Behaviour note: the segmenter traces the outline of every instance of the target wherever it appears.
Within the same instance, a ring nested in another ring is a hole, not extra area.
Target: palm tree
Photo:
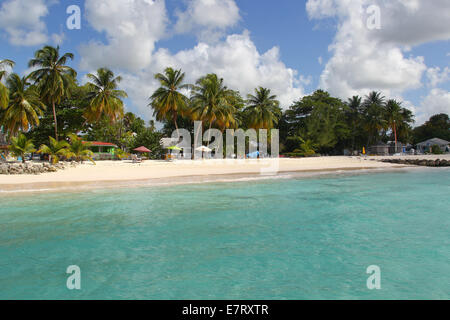
[[[196,85],[192,86],[193,93],[191,98],[192,108],[192,118],[196,120],[203,121],[209,123],[209,130],[215,122],[220,126],[229,125],[234,121],[234,115],[236,111],[233,104],[236,98],[234,91],[229,89],[224,85],[224,81],[215,74],[209,74],[197,80]]]
[[[7,73],[4,69],[6,67],[11,67],[11,68],[16,64],[11,60],[5,59],[7,60],[0,60],[0,108],[6,109],[8,105],[9,99],[9,94],[8,89],[2,82],[3,78],[5,77]]]
[[[379,138],[380,132],[382,129],[386,129],[388,127],[387,122],[384,118],[385,114],[385,97],[379,92],[374,91],[367,95],[363,103],[364,110],[365,114],[365,121],[364,128],[368,131],[369,135],[368,139],[368,143],[373,142]]]
[[[39,117],[44,115],[43,109],[47,108],[42,102],[35,86],[30,86],[26,78],[21,78],[16,74],[11,74],[7,80],[7,86],[10,94],[9,105],[5,111],[2,118],[2,122],[11,135],[15,135],[20,130],[25,132],[29,130],[30,128],[38,126],[40,122]]]
[[[21,133],[18,137],[12,137],[11,140],[11,144],[9,147],[10,152],[15,156],[17,157],[21,157],[22,159],[22,163],[25,163],[25,154],[35,152],[35,148],[33,143],[31,139],[27,139],[25,135]]]
[[[153,115],[156,117],[156,120],[161,121],[171,118],[175,125],[178,134],[178,127],[177,120],[178,116],[187,114],[187,97],[179,91],[181,90],[189,88],[189,85],[183,83],[185,75],[181,70],[175,70],[169,67],[165,69],[164,73],[159,73],[155,75],[155,79],[159,81],[161,86],[153,94],[150,98],[150,105],[154,111]]]
[[[69,95],[69,90],[72,86],[77,75],[76,71],[70,67],[65,65],[69,59],[73,60],[74,56],[72,53],[66,53],[61,57],[59,51],[59,46],[55,48],[50,46],[45,46],[45,47],[35,52],[35,56],[29,63],[29,67],[35,68],[39,68],[30,74],[30,77],[38,84],[43,101],[52,106],[54,119],[55,137],[58,141],[58,126],[56,112],[56,104],[60,104],[63,99]]]
[[[346,104],[348,107],[348,113],[347,117],[349,120],[351,128],[352,144],[352,151],[355,150],[355,139],[357,134],[357,130],[361,116],[362,102],[362,98],[358,96],[354,96],[351,98],[349,98]]]
[[[397,147],[397,125],[403,121],[401,102],[397,102],[396,100],[391,99],[386,102],[385,110],[386,114],[386,120],[390,129],[391,129],[394,135],[395,143],[395,147]]]
[[[280,104],[278,100],[276,100],[276,95],[271,95],[271,89],[260,87],[255,90],[255,95],[249,94],[247,102],[248,106],[245,110],[248,114],[249,127],[255,129],[271,129],[277,124],[280,117],[282,113],[279,104]]]
[[[92,157],[94,156],[93,152],[88,148],[92,145],[89,143],[83,143],[82,139],[80,139],[77,135],[73,134],[72,133],[69,137],[71,142],[66,155],[69,159],[71,157],[76,159],[76,161],[81,162],[85,160],[89,160],[95,164],[95,163]]]
[[[44,144],[39,147],[38,153],[45,154],[49,155],[49,161],[53,164],[58,163],[61,156],[62,157],[66,157],[70,156],[69,152],[69,148],[70,146],[68,142],[63,140],[58,142],[55,138],[49,137],[50,141],[50,143],[48,146]]]
[[[106,68],[101,68],[97,70],[97,74],[88,74],[87,77],[92,81],[88,83],[89,92],[86,97],[91,101],[84,115],[88,122],[93,122],[98,121],[103,115],[109,118],[111,123],[123,117],[123,113],[124,111],[122,98],[126,98],[128,97],[126,92],[122,90],[117,90],[118,86],[122,79],[120,76],[115,77],[114,73],[110,70]]]

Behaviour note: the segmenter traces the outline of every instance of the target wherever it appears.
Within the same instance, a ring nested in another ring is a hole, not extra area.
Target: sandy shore
[[[201,177],[221,175],[275,175],[290,172],[312,172],[346,170],[379,169],[399,168],[405,166],[393,164],[377,162],[384,157],[351,157],[340,156],[336,157],[327,157],[296,159],[270,159],[248,160],[201,160],[197,161],[185,160],[179,160],[171,162],[159,161],[148,161],[138,164],[134,164],[129,161],[102,161],[94,165],[90,163],[85,163],[76,167],[52,173],[37,175],[0,175],[0,191],[6,191],[49,188],[80,187],[97,184],[118,185],[122,182],[130,181],[161,180],[170,183],[170,181],[180,181],[181,177],[187,181]],[[411,158],[442,159],[450,159],[450,155],[443,156],[410,156]]]

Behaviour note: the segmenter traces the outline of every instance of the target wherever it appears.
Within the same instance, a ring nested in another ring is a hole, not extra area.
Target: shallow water
[[[112,190],[100,189],[74,193],[8,195],[0,197],[0,299],[421,299],[450,299],[450,199],[450,169],[422,169],[383,173],[350,173],[304,178],[262,180],[186,185],[131,188]],[[77,264],[81,269],[81,290],[68,291],[66,267]],[[381,269],[381,290],[368,290],[366,268],[377,264]]]

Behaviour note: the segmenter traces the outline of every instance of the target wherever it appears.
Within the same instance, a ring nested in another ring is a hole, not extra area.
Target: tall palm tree
[[[212,126],[215,123],[220,126],[229,125],[234,121],[234,117],[236,110],[233,105],[233,103],[236,99],[235,92],[224,85],[224,81],[215,74],[209,74],[197,80],[195,85],[191,87],[193,92],[191,97],[192,109],[192,118],[196,120],[203,121],[209,123],[209,130]]]
[[[21,133],[18,137],[12,137],[11,140],[11,144],[9,147],[10,152],[15,156],[23,158],[22,159],[22,163],[25,163],[25,154],[34,152],[35,148],[33,143],[31,139],[27,139],[25,135]]]
[[[92,81],[88,83],[89,92],[87,98],[91,101],[84,115],[88,122],[93,122],[98,121],[103,115],[109,118],[111,123],[123,117],[124,110],[122,98],[127,98],[127,94],[125,91],[117,89],[119,84],[122,79],[120,76],[115,77],[114,73],[110,70],[106,68],[101,68],[97,70],[97,74],[88,74],[87,77]]]
[[[50,46],[45,46],[45,47],[35,52],[35,56],[29,63],[29,67],[38,68],[38,69],[30,74],[30,77],[38,84],[43,101],[49,105],[52,105],[54,119],[55,139],[58,140],[58,126],[56,112],[56,104],[59,104],[64,98],[68,96],[71,88],[77,75],[76,71],[70,67],[66,65],[69,59],[73,61],[74,55],[71,53],[66,53],[60,57],[59,46],[55,48]]]
[[[346,104],[348,107],[348,112],[347,117],[349,120],[352,132],[351,131],[352,141],[352,150],[355,150],[355,141],[357,133],[357,129],[359,125],[359,122],[361,118],[362,104],[362,98],[359,96],[354,96],[351,98],[349,98]]]
[[[247,102],[248,105],[246,109],[245,109],[248,114],[249,127],[255,129],[272,129],[277,123],[282,114],[281,110],[279,106],[280,102],[276,99],[276,95],[271,95],[271,90],[263,87],[255,88],[255,95],[249,94]]]
[[[77,136],[78,135],[72,134],[70,136],[69,134],[70,142],[70,146],[68,147],[68,151],[66,155],[67,157],[76,159],[76,161],[81,162],[85,160],[89,160],[95,164],[94,160],[93,159],[93,153],[90,149],[89,151],[90,143],[83,143],[82,139]]]
[[[16,64],[11,60],[6,59],[4,60],[0,60],[0,108],[6,109],[8,105],[9,99],[9,94],[8,89],[2,82],[3,78],[5,78],[7,73],[7,72],[4,67],[11,67],[11,68]]]
[[[365,118],[364,128],[369,132],[368,143],[373,142],[379,138],[380,130],[387,129],[388,125],[387,122],[384,118],[385,114],[385,97],[379,92],[374,91],[367,95],[363,103]]]
[[[53,164],[58,163],[61,156],[62,157],[70,157],[69,148],[70,146],[68,142],[63,140],[62,141],[58,141],[55,139],[49,136],[50,141],[49,145],[42,144],[37,152],[42,154],[46,154],[49,155],[49,161]]]
[[[46,107],[41,100],[38,92],[35,86],[30,86],[26,78],[21,78],[16,74],[11,74],[7,80],[7,85],[10,95],[9,104],[2,117],[2,122],[11,135],[15,135],[20,130],[25,132],[29,130],[30,128],[38,126],[40,122],[39,117],[43,116],[44,112],[43,111]]]
[[[397,146],[397,125],[401,123],[403,120],[402,110],[401,103],[393,99],[391,99],[386,102],[385,110],[386,114],[386,120],[390,129],[391,129],[394,135],[395,142],[395,146]]]
[[[161,121],[171,118],[175,125],[178,134],[178,127],[177,120],[178,116],[187,114],[187,98],[180,90],[189,88],[189,85],[183,83],[186,74],[180,70],[175,70],[169,67],[165,69],[164,73],[159,73],[155,75],[155,79],[159,81],[161,86],[154,92],[150,98],[150,105],[153,109],[156,120]]]

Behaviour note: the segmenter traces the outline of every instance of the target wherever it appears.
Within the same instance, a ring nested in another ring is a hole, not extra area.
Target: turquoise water
[[[425,169],[389,173],[341,174],[311,178],[270,180],[114,190],[93,190],[79,193],[35,194],[0,196],[0,299],[419,299],[450,299],[450,245],[449,241],[450,193],[450,169]],[[66,267],[77,264],[81,269],[81,290],[68,291]],[[366,268],[377,264],[381,269],[381,290],[368,290]]]

